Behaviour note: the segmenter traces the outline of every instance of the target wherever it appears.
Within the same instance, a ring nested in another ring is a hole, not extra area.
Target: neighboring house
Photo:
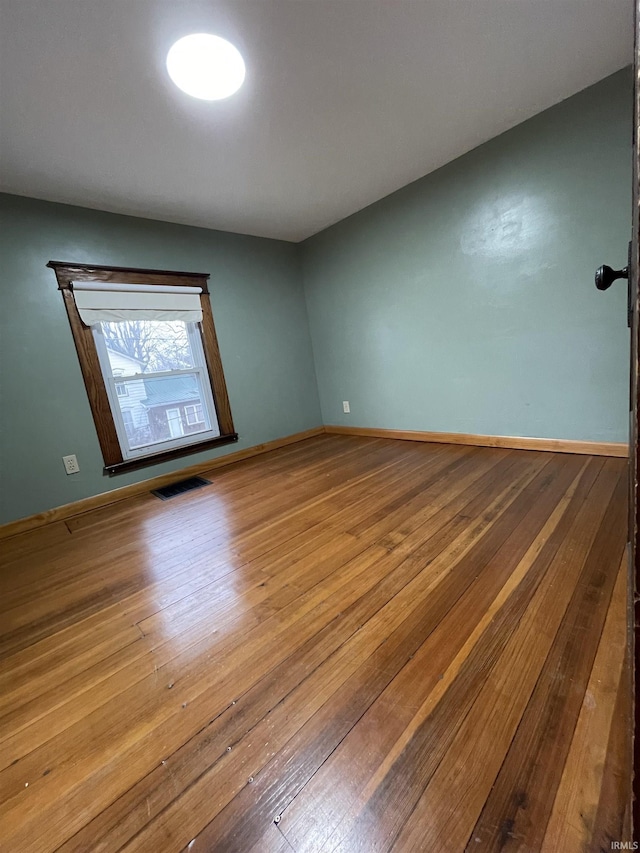
[[[205,427],[204,413],[195,376],[174,376],[155,378],[151,375],[145,376],[143,363],[131,357],[108,349],[108,354],[115,381],[115,386],[127,436],[132,446],[176,438],[190,433],[202,431]]]
[[[127,436],[132,446],[146,443],[150,435],[148,413],[142,402],[146,396],[146,391],[143,379],[131,379],[127,377],[138,376],[143,372],[144,366],[142,362],[132,357],[107,348],[108,355],[115,382],[115,389],[118,399]],[[120,377],[128,381],[118,382]]]
[[[145,380],[144,383],[147,393],[146,399],[142,401],[148,412],[149,422],[156,440],[175,438],[191,433],[202,431],[205,427],[204,413],[195,376],[175,376],[162,378]]]

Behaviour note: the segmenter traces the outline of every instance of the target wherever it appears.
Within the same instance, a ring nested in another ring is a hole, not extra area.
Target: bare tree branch
[[[135,321],[102,323],[102,328],[107,348],[113,351],[135,359],[141,363],[141,372],[172,370],[188,368],[193,364],[188,337],[185,324],[181,322]]]

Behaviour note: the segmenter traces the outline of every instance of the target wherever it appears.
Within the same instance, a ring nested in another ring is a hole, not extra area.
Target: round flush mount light
[[[166,62],[168,74],[177,87],[189,95],[204,100],[218,100],[226,98],[235,93],[243,83],[245,75],[245,66],[242,56],[235,46],[221,37],[204,33],[199,33],[185,36],[173,44],[168,53]]]

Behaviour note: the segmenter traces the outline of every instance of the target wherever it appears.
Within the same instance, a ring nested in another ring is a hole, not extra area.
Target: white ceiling
[[[632,0],[231,0],[0,0],[0,188],[9,192],[124,213],[298,242],[632,62]],[[204,31],[224,36],[240,49],[248,66],[245,84],[235,96],[220,102],[197,101],[177,90],[168,78],[163,64],[169,46],[182,35]]]

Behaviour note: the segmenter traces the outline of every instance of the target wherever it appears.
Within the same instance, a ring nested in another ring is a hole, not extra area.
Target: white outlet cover
[[[63,457],[63,463],[67,474],[71,474],[78,473],[80,469],[75,455],[69,455]]]

